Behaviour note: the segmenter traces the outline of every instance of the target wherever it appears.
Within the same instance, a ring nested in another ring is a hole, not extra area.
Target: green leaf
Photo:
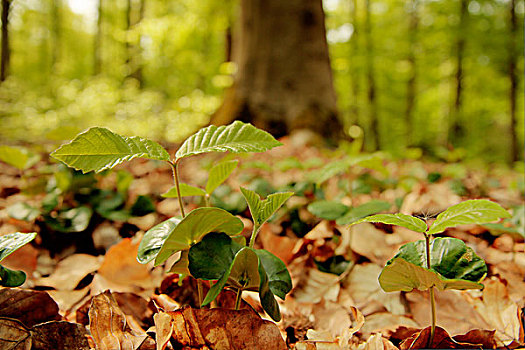
[[[260,262],[259,267],[260,282],[259,291],[259,297],[264,310],[275,322],[279,322],[281,320],[281,316],[279,306],[273,294],[271,289],[271,285],[269,284],[267,274],[265,270],[264,265]]]
[[[435,234],[445,231],[447,228],[465,224],[484,224],[503,218],[507,218],[512,216],[506,210],[497,203],[487,200],[469,200],[450,207],[436,217],[427,234]]]
[[[179,186],[181,197],[196,196],[205,196],[207,192],[198,187],[192,186],[188,184],[184,183],[180,183]],[[178,198],[177,189],[175,185],[171,188],[165,193],[161,195],[162,197],[169,198]]]
[[[23,170],[28,168],[35,164],[39,159],[38,155],[33,154],[26,149],[25,148],[2,145],[0,148],[0,161],[1,161],[15,167],[20,170]]]
[[[206,186],[206,193],[210,194],[228,178],[238,165],[238,160],[232,160],[234,161],[221,162],[216,165],[210,169],[208,180]]]
[[[155,206],[152,200],[148,196],[140,195],[139,195],[130,210],[131,215],[134,216],[144,216],[153,212],[155,212]]]
[[[18,202],[7,208],[7,212],[9,216],[15,219],[29,222],[34,220],[40,215],[40,211],[36,208],[26,203],[22,202]]]
[[[25,282],[26,278],[26,276],[25,272],[12,270],[2,266],[0,266],[0,286],[9,287],[17,287],[21,285]]]
[[[17,232],[9,234],[0,236],[0,261],[1,261],[15,251],[31,241],[35,238],[37,234],[36,232],[28,233],[23,233]]]
[[[176,158],[179,159],[193,155],[211,152],[230,152],[234,153],[251,152],[263,152],[282,144],[276,140],[268,133],[251,125],[238,121],[236,121],[227,126],[216,126],[212,125],[202,129],[187,139],[181,146],[176,154]]]
[[[370,201],[354,208],[352,208],[343,216],[337,219],[336,222],[339,225],[345,225],[354,223],[359,220],[365,217],[384,211],[389,210],[391,206],[391,204],[385,201],[375,200]]]
[[[319,169],[310,173],[309,178],[314,181],[319,185],[331,178],[344,172],[348,171],[350,167],[356,165],[377,170],[383,173],[387,172],[382,163],[381,157],[377,154],[366,154],[352,157],[348,157],[331,162]]]
[[[243,224],[241,220],[228,212],[218,208],[206,207],[204,208],[198,208],[189,213],[169,234],[161,248],[155,260],[155,265],[159,265],[165,261],[173,254],[179,251],[189,249],[193,244],[197,243],[207,234],[211,232],[222,232],[231,235],[239,234],[243,228]]]
[[[409,243],[402,246],[397,254],[386,265],[379,278],[380,286],[386,291],[410,291],[415,288],[423,291],[435,285],[439,290],[452,289],[482,289],[483,285],[479,283],[485,276],[487,272],[487,268],[483,259],[476,255],[472,249],[466,246],[462,240],[454,238],[436,238],[430,242],[430,255],[431,269],[427,269],[425,244],[424,240]]]
[[[279,297],[284,300],[286,295],[291,291],[292,287],[292,283],[290,275],[284,262],[274,255],[268,251],[261,249],[257,249],[255,252],[259,258],[268,276],[268,281],[271,292]]]
[[[145,158],[149,159],[169,161],[170,158],[168,152],[156,142],[138,137],[125,137],[112,132],[106,128],[94,127],[80,134],[69,143],[63,145],[52,153],[51,156],[60,161],[75,169],[80,170],[85,173],[92,171],[99,172],[113,167],[125,161],[131,160],[135,158]]]
[[[55,217],[47,215],[45,217],[45,221],[47,225],[51,228],[56,231],[65,233],[74,232],[80,232],[86,230],[88,226],[91,219],[93,213],[91,208],[84,206],[82,206],[77,208],[69,209],[62,211]]]
[[[169,235],[175,228],[181,220],[178,218],[173,217],[160,223],[153,227],[145,233],[139,245],[137,256],[138,263],[145,264],[155,259],[160,249]]]
[[[241,187],[240,189],[245,199],[248,204],[252,217],[254,221],[254,225],[258,228],[268,220],[292,195],[293,197],[293,192],[282,192],[269,195],[265,200],[261,200],[257,193],[255,192]]]
[[[418,218],[408,215],[399,213],[397,214],[380,214],[369,216],[351,223],[353,225],[364,222],[382,223],[401,226],[414,231],[423,233],[427,230],[427,226],[425,222]]]
[[[331,220],[335,220],[341,217],[348,211],[349,207],[339,202],[335,201],[319,200],[321,201],[316,201],[309,204],[307,208],[312,214],[322,219]]]

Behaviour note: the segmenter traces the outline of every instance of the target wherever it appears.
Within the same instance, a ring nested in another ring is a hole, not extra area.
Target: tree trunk
[[[60,18],[60,0],[52,0],[51,16],[52,24],[52,35],[53,39],[52,44],[52,55],[51,70],[52,74],[58,74],[58,65],[60,58],[61,33],[60,28],[61,19]]]
[[[9,14],[10,0],[2,0],[2,14],[1,18],[2,24],[1,60],[0,69],[0,82],[3,82],[7,78],[9,66],[10,54],[9,42],[8,19]]]
[[[141,52],[140,51],[140,36],[138,39],[138,43],[132,44],[126,39],[126,49],[127,53],[126,64],[128,67],[128,77],[131,77],[135,79],[139,82],[139,86],[142,86],[142,71],[140,59]],[[136,4],[134,7],[134,0],[127,0],[126,21],[126,31],[128,32],[142,20],[144,13],[144,0],[139,0],[138,9],[136,9]]]
[[[359,89],[360,91],[359,80],[360,74],[359,66],[356,62],[356,58],[359,53],[359,48],[358,35],[359,31],[358,18],[358,0],[352,0],[352,16],[353,32],[351,37],[350,48],[350,57],[354,58],[352,66],[351,88],[352,92],[352,96],[353,104],[351,108],[351,124],[358,124],[359,112]]]
[[[98,0],[98,8],[97,13],[98,13],[96,30],[94,44],[94,62],[93,71],[94,75],[98,75],[101,73],[102,61],[102,38],[103,34],[102,30],[103,16],[103,0]]]
[[[373,44],[371,33],[371,19],[370,4],[371,0],[366,0],[365,13],[366,11],[365,31],[366,45],[366,51],[368,90],[368,97],[370,129],[370,133],[369,137],[370,141],[365,143],[372,146],[367,147],[371,150],[375,150],[380,148],[380,141],[377,110],[376,93],[374,65]]]
[[[517,125],[517,120],[516,116],[517,112],[517,96],[518,84],[517,61],[518,55],[516,51],[517,29],[517,21],[515,9],[515,0],[511,0],[510,7],[510,33],[508,55],[508,67],[510,83],[509,97],[510,107],[510,127],[511,143],[510,152],[511,150],[510,159],[513,162],[518,161],[520,153],[518,142],[518,138],[516,129]]]
[[[465,131],[460,120],[461,116],[463,92],[463,80],[464,76],[463,69],[463,61],[465,48],[466,36],[465,31],[467,27],[466,23],[468,14],[467,10],[468,8],[468,0],[460,0],[460,20],[457,34],[456,55],[455,91],[455,98],[451,114],[452,122],[451,120],[449,131],[449,144],[454,145],[464,136]]]
[[[240,22],[233,39],[233,60],[238,67],[233,86],[226,91],[223,104],[212,117],[212,124],[226,124],[236,119],[250,122],[278,136],[286,134],[295,129],[307,128],[328,137],[336,137],[342,130],[341,125],[336,116],[336,98],[329,59],[323,8],[321,0],[241,0]]]
[[[411,146],[412,141],[413,127],[414,123],[413,116],[416,99],[417,79],[417,70],[415,53],[417,44],[417,34],[419,22],[418,13],[418,0],[412,0],[411,4],[408,35],[409,39],[409,48],[407,60],[410,65],[410,75],[407,84],[406,106],[405,113],[405,122],[407,130],[406,134],[407,137],[406,142],[407,146]]]

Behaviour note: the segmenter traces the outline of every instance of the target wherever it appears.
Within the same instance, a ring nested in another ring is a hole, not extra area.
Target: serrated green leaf
[[[497,203],[487,200],[469,200],[450,207],[439,215],[437,217],[429,229],[428,234],[434,234],[442,232],[447,229],[447,228],[465,224],[484,224],[503,218],[507,218],[512,216],[506,210]]]
[[[206,195],[206,191],[198,187],[193,186],[185,183],[181,183],[180,182],[179,187],[181,193],[181,197],[196,196],[204,196]],[[162,194],[161,196],[165,198],[178,198],[177,190],[176,186],[171,187],[166,193]]]
[[[436,238],[430,242],[430,253],[431,269],[426,268],[426,244],[424,240],[409,243],[402,246],[396,256],[388,262],[379,278],[380,286],[386,291],[410,291],[415,288],[423,291],[435,285],[439,290],[452,289],[482,289],[483,285],[479,283],[487,273],[486,263],[478,256],[461,240],[453,238]]]
[[[270,134],[249,124],[238,121],[236,121],[227,126],[216,126],[212,125],[200,130],[195,134],[189,137],[181,146],[176,154],[176,158],[179,159],[198,154],[212,152],[230,152],[234,153],[251,152],[264,152],[274,147],[282,145]]]
[[[221,162],[212,167],[210,170],[205,190],[207,194],[210,194],[228,178],[238,165],[238,160],[232,160],[234,161]]]
[[[258,228],[268,220],[292,195],[293,197],[293,192],[282,192],[269,195],[265,200],[261,200],[257,193],[253,191],[241,187],[240,189],[245,199],[248,204],[252,217],[254,221],[254,225]]]
[[[423,233],[427,230],[427,226],[425,222],[418,218],[408,215],[399,213],[397,214],[380,214],[369,216],[351,223],[353,225],[365,222],[382,223],[394,225],[401,226],[414,231]]]
[[[0,261],[1,261],[15,251],[31,241],[35,238],[37,234],[36,232],[28,233],[23,233],[17,232],[9,234],[0,236]]]
[[[169,161],[170,158],[168,152],[156,142],[138,137],[127,137],[116,134],[105,128],[95,127],[80,134],[69,143],[63,145],[52,153],[51,156],[60,161],[77,170],[80,170],[85,173],[92,171],[99,172],[109,169],[125,161],[131,160],[135,158],[145,158],[149,159]]]
[[[228,212],[218,208],[206,207],[196,209],[191,212],[183,219],[179,223],[169,234],[161,248],[155,260],[155,265],[159,265],[165,261],[176,252],[188,249],[194,244],[199,242],[205,235],[211,232],[222,232],[231,235],[235,235],[241,232],[243,228],[243,224],[241,220]]]
[[[157,256],[158,252],[164,243],[166,239],[179,223],[181,219],[173,217],[160,223],[153,227],[145,233],[139,245],[137,256],[137,261],[142,264],[145,264],[153,260]]]
[[[20,170],[23,170],[28,168],[35,164],[39,159],[38,155],[33,154],[26,149],[25,148],[2,145],[0,148],[0,161],[1,161],[15,167]]]
[[[376,200],[372,200],[359,206],[352,208],[343,216],[337,219],[336,222],[339,225],[345,225],[354,223],[359,220],[365,217],[384,211],[389,210],[391,206],[391,204],[385,201]]]
[[[329,220],[335,220],[343,216],[349,209],[349,207],[337,201],[320,200],[310,203],[307,207],[308,211],[314,215],[322,219]]]

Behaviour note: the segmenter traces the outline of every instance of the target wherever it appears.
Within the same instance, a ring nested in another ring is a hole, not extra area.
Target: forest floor
[[[346,157],[342,151],[330,151],[307,145],[301,138],[285,138],[282,146],[260,155],[227,157],[240,160],[239,166],[225,185],[218,188],[210,202],[242,217],[247,238],[252,226],[244,200],[237,189],[239,185],[255,190],[264,197],[276,191],[294,191],[295,195],[260,232],[256,246],[270,251],[286,263],[293,281],[293,290],[280,304],[282,320],[275,325],[254,317],[255,313],[268,320],[255,293],[244,292],[241,313],[212,314],[207,309],[199,310],[196,282],[166,272],[174,260],[170,259],[164,266],[140,265],[136,259],[138,246],[144,233],[158,223],[180,213],[177,199],[160,197],[173,186],[172,169],[156,161],[135,160],[102,175],[93,175],[61,192],[53,209],[42,215],[49,198],[49,191],[66,178],[79,180],[62,167],[45,157],[24,174],[0,162],[0,235],[17,232],[39,232],[36,239],[2,260],[2,266],[26,272],[28,278],[21,288],[0,288],[0,349],[21,349],[31,344],[38,349],[66,348],[126,349],[201,348],[234,349],[238,348],[357,349],[401,349],[424,347],[431,319],[428,292],[383,292],[377,280],[382,268],[402,244],[421,239],[422,235],[397,226],[365,223],[353,226],[338,225],[333,212],[316,211],[310,204],[323,200],[336,201],[343,212],[373,201],[390,203],[389,211],[421,216],[429,221],[446,208],[467,199],[485,198],[500,203],[513,217],[495,225],[466,225],[447,230],[437,236],[460,238],[487,262],[488,270],[483,290],[437,291],[437,330],[434,346],[444,348],[515,348],[524,345],[525,277],[525,218],[523,173],[501,167],[469,167],[459,163],[448,164],[409,160],[393,160],[378,154],[318,183],[326,175],[318,170],[325,164]],[[104,193],[108,202],[122,194],[124,201],[115,214],[94,213],[88,216],[61,213],[82,203],[93,205],[89,197]],[[209,166],[221,156],[196,156],[181,163],[182,181],[197,186],[205,183]],[[144,216],[129,215],[129,209],[139,196],[149,196],[155,209]],[[218,301],[219,306],[233,308],[234,294],[224,291]],[[188,210],[202,205],[198,197],[184,199]],[[83,229],[75,233],[75,225]]]

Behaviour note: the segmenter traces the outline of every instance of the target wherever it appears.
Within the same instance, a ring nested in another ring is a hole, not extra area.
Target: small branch
[[[203,286],[203,281],[199,279],[197,279],[197,286],[198,294],[199,308],[203,306],[202,305],[204,298],[203,293],[204,295]]]

